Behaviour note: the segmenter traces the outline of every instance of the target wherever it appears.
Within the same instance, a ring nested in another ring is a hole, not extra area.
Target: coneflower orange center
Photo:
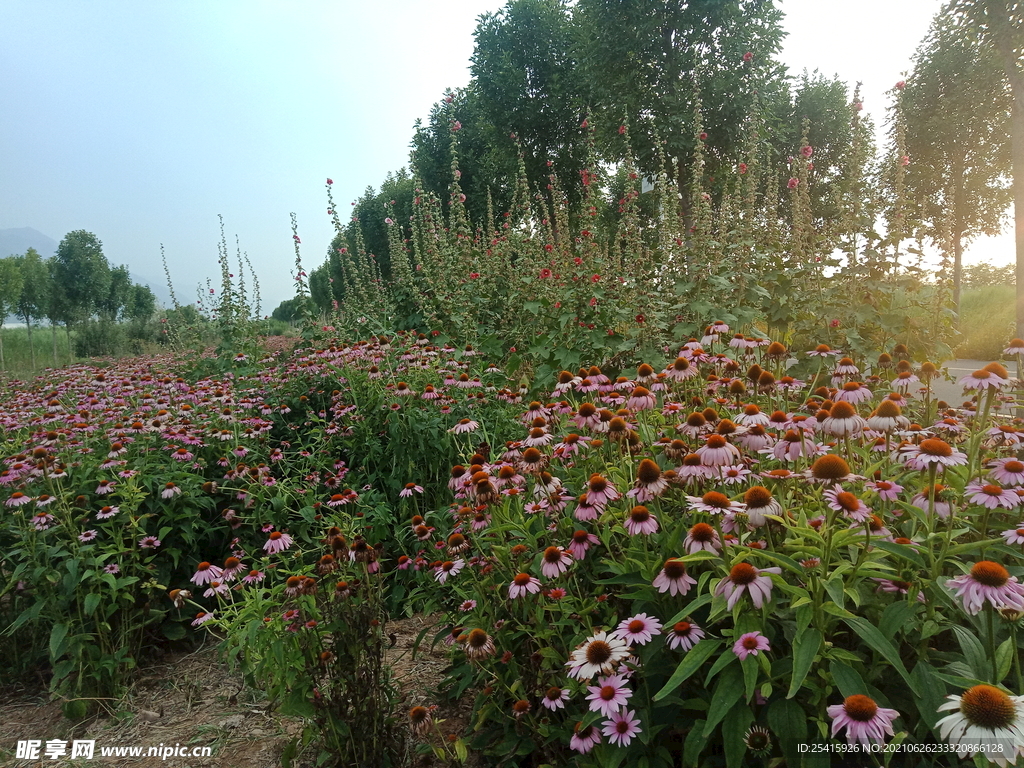
[[[531,575],[524,573],[518,573],[513,579],[513,583],[517,586],[525,586],[530,583],[531,579]]]
[[[647,507],[640,505],[633,507],[630,516],[632,521],[638,523],[643,523],[650,519],[650,513]]]
[[[744,493],[744,502],[747,506],[755,509],[767,506],[771,503],[773,497],[769,490],[761,486],[753,486]]]
[[[471,630],[467,638],[467,642],[471,647],[479,649],[486,645],[488,638],[487,633],[481,629],[478,628]]]
[[[708,523],[698,523],[691,528],[689,534],[692,540],[694,541],[703,543],[712,541],[716,532]]]
[[[739,563],[731,568],[729,578],[734,584],[745,585],[752,583],[757,576],[757,570],[748,563]]]
[[[655,462],[649,459],[645,459],[640,464],[638,470],[638,479],[641,483],[649,485],[658,481],[661,477],[661,470]]]
[[[998,588],[1004,586],[1008,581],[1010,576],[1007,570],[1001,565],[992,561],[979,561],[973,565],[970,572],[973,579],[978,582],[986,586]]]
[[[689,633],[692,625],[688,622],[682,621],[677,623],[673,626],[673,630],[675,634],[681,636],[685,635]]]
[[[678,579],[686,574],[686,564],[676,560],[667,560],[663,568],[666,576],[670,579]]]
[[[758,643],[757,638],[753,637],[747,637],[742,640],[742,644],[745,649],[749,650],[753,650],[757,649]]]
[[[929,438],[922,441],[919,446],[920,452],[931,456],[944,457],[948,457],[952,456],[952,447],[944,441],[936,438]]]
[[[812,466],[811,471],[814,478],[821,480],[838,480],[850,474],[850,469],[848,464],[842,457],[832,454],[828,454],[817,459]]]
[[[859,501],[855,495],[849,492],[844,491],[836,495],[836,503],[846,511],[854,511],[859,509],[860,505]]]
[[[990,729],[1005,728],[1011,725],[1016,719],[1016,709],[1011,698],[995,687],[987,685],[977,685],[964,692],[961,697],[960,712],[969,720],[972,725]]]
[[[645,623],[639,619],[635,619],[628,624],[628,629],[630,632],[635,634],[641,632],[645,627]]]
[[[550,563],[558,563],[561,559],[562,553],[558,546],[552,546],[545,549],[543,557],[544,561]]]
[[[712,491],[702,495],[702,502],[706,505],[721,509],[725,509],[730,507],[730,500],[723,494],[716,491]]]
[[[868,696],[856,694],[848,697],[844,700],[843,707],[847,715],[852,719],[861,722],[868,722],[874,718],[878,709],[877,704]]]
[[[588,663],[598,665],[602,665],[608,662],[612,656],[612,650],[609,644],[600,640],[593,640],[588,645],[586,651],[586,658]]]
[[[830,411],[830,417],[837,419],[848,419],[856,415],[856,410],[849,402],[841,401],[834,404]]]

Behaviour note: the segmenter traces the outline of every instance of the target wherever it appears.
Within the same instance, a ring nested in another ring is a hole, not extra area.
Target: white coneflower
[[[828,434],[840,437],[855,437],[861,434],[867,426],[867,422],[857,414],[855,407],[849,402],[841,401],[835,403],[830,410],[828,415],[821,423],[821,429]]]
[[[990,761],[1004,768],[1015,763],[1017,756],[1024,753],[1024,696],[1010,696],[994,686],[986,685],[976,685],[962,694],[946,697],[950,700],[939,707],[938,712],[956,710],[936,723],[940,736],[954,746],[960,759],[982,754]]]

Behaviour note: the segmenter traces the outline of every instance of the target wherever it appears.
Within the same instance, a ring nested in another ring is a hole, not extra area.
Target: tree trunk
[[[0,370],[6,370],[4,356],[3,344],[2,335],[2,323],[0,323]]]
[[[69,324],[65,323],[65,332],[67,344],[67,358],[69,365],[73,358],[72,354],[72,350],[70,336],[70,328]]]
[[[51,321],[52,350],[54,367],[58,367],[57,336],[57,329],[56,324]]]
[[[33,371],[36,369],[36,363],[32,335],[31,316],[26,316],[25,318],[27,330],[28,341],[30,349],[31,366]]]
[[[960,308],[962,273],[962,259],[963,251],[961,231],[956,231],[952,233],[952,240],[954,260],[953,267],[953,300],[954,308],[957,314],[956,325],[958,329],[960,326]]]

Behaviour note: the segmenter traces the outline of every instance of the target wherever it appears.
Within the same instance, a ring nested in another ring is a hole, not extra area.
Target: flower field
[[[473,752],[502,765],[827,765],[831,764],[948,765],[965,758],[1010,765],[1024,746],[1024,701],[1017,632],[1024,612],[1021,430],[1013,410],[1019,382],[998,362],[963,379],[964,404],[936,402],[930,387],[942,371],[897,347],[873,360],[852,359],[826,347],[791,349],[716,323],[673,355],[626,370],[566,370],[550,381],[513,381],[470,348],[415,334],[231,357],[217,373],[172,356],[65,369],[7,387],[0,408],[3,465],[0,471],[0,645],[13,675],[45,669],[68,717],[84,717],[122,689],[148,645],[212,631],[251,684],[310,725],[292,752],[363,764],[400,765],[419,754],[456,765]],[[421,642],[449,648],[451,664],[439,696],[472,700],[473,722],[460,740],[440,739],[433,706],[399,709],[383,658],[388,620],[421,613],[445,617]]]

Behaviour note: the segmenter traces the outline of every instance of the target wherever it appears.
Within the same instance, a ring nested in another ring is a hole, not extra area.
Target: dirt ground
[[[262,692],[243,687],[240,674],[231,672],[219,659],[213,640],[191,653],[169,655],[140,669],[127,695],[101,715],[76,724],[62,718],[59,702],[50,702],[45,690],[0,689],[0,767],[5,768],[30,768],[59,765],[101,766],[105,768],[277,768],[284,747],[302,733],[302,721],[270,712]],[[437,703],[431,691],[439,684],[448,661],[443,647],[430,648],[430,641],[436,632],[432,617],[417,616],[388,623],[387,632],[394,635],[395,645],[386,653],[404,708]],[[16,742],[27,739],[68,741],[77,739],[96,740],[96,750],[92,760],[63,758],[34,760],[16,759]],[[211,747],[211,757],[100,757],[99,747],[156,746]],[[469,703],[441,704],[434,714],[443,733],[461,735],[470,721]],[[431,757],[415,759],[415,766],[425,768],[442,765]],[[298,768],[313,764],[299,757],[292,764]],[[413,652],[418,635],[427,628],[423,641]],[[480,765],[475,755],[470,755],[467,766]]]

